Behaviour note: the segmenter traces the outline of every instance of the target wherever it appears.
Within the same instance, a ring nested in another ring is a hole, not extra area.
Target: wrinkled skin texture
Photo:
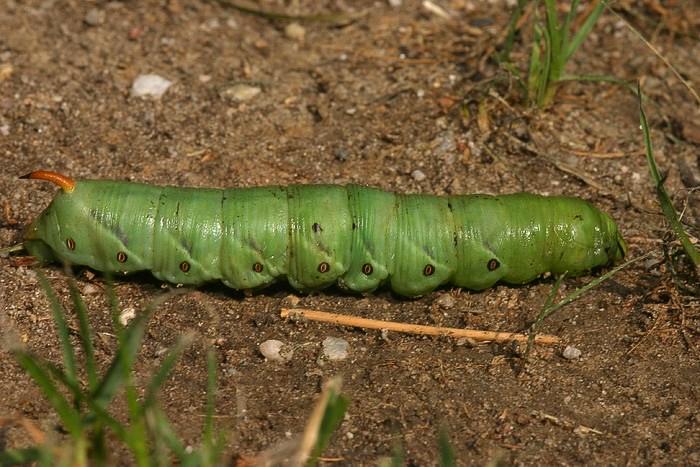
[[[545,272],[576,275],[624,257],[626,246],[612,218],[589,203],[576,198],[540,196],[526,193],[499,196],[469,195],[442,197],[427,195],[401,195],[356,185],[295,185],[222,190],[166,187],[115,181],[82,180],[68,191],[61,191],[30,228],[25,243],[29,252],[43,260],[57,260],[102,271],[126,273],[147,270],[158,278],[176,284],[196,285],[218,280],[235,289],[250,289],[265,286],[284,276],[296,290],[316,290],[334,284],[356,292],[371,292],[387,281],[397,294],[412,297],[420,296],[445,283],[480,291],[500,281],[513,284],[528,283]]]

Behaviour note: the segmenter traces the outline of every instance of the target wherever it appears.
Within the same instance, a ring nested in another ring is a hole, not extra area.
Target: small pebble
[[[97,26],[105,22],[105,12],[97,8],[91,8],[87,13],[84,18],[84,22],[90,26]]]
[[[209,18],[205,23],[203,27],[206,30],[214,30],[219,28],[220,26],[220,21],[216,18]]]
[[[471,348],[476,346],[480,343],[475,340],[468,337],[464,337],[457,339],[456,344],[458,346],[467,346]]]
[[[433,156],[444,160],[447,164],[451,164],[454,162],[457,151],[456,136],[452,131],[447,130],[441,132],[438,136],[433,139],[430,144],[432,147]],[[441,120],[436,121],[439,126]]]
[[[131,307],[130,307],[123,309],[120,314],[119,319],[120,323],[124,326],[128,325],[128,323],[136,317],[136,312],[135,308]]]
[[[261,87],[252,86],[244,84],[238,84],[228,88],[221,92],[221,97],[234,100],[241,101],[246,101],[251,99],[255,97],[262,92]]]
[[[323,357],[329,360],[336,361],[340,360],[344,360],[348,356],[349,348],[349,343],[345,340],[341,338],[327,337],[323,342]]]
[[[9,78],[13,74],[14,70],[14,68],[12,64],[8,63],[4,63],[0,64],[0,81],[3,81]]]
[[[341,162],[345,161],[348,157],[350,153],[349,149],[344,148],[340,148],[336,150],[335,150],[333,154],[335,159]]]
[[[391,343],[390,338],[390,333],[388,329],[381,329],[381,339],[387,343]]]
[[[293,355],[293,350],[287,345],[281,341],[273,339],[269,339],[260,344],[259,349],[261,354],[267,359],[271,361],[284,362],[290,361]]]
[[[96,294],[100,292],[99,288],[93,284],[87,284],[83,289],[83,294],[86,295],[92,295]]]
[[[446,309],[450,309],[454,307],[456,303],[456,301],[452,295],[448,293],[445,293],[436,299],[435,303],[439,305],[442,308]]]
[[[422,5],[425,10],[436,15],[444,19],[449,19],[450,15],[447,11],[440,6],[433,2],[429,0],[423,0]]]
[[[127,34],[128,39],[133,41],[138,39],[143,35],[144,31],[145,30],[141,27],[136,26],[131,28],[130,28]]]
[[[411,174],[412,178],[417,181],[420,182],[426,179],[427,177],[424,172],[418,169],[415,169]]]
[[[305,37],[305,29],[299,24],[294,22],[287,25],[285,29],[285,33],[287,37],[294,40],[299,42],[303,42]]]
[[[160,98],[173,83],[169,80],[155,74],[142,74],[137,77],[132,84],[131,93],[132,97],[147,97]]]
[[[282,300],[281,305],[282,307],[287,308],[293,308],[297,306],[298,306],[301,301],[301,299],[296,295],[292,295],[290,294]]]
[[[564,350],[563,353],[563,357],[570,360],[574,360],[580,358],[582,354],[581,350],[571,346],[567,346]]]

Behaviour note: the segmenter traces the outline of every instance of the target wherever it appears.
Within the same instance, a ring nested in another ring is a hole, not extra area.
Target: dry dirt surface
[[[217,426],[227,433],[227,459],[253,455],[300,435],[325,380],[340,375],[351,406],[324,455],[336,465],[373,465],[400,445],[408,465],[435,465],[439,429],[447,429],[460,464],[543,465],[700,465],[699,364],[700,307],[695,282],[660,212],[644,155],[637,100],[626,88],[606,83],[567,82],[544,113],[526,109],[517,80],[488,59],[501,41],[512,8],[502,1],[434,0],[445,15],[418,1],[263,1],[247,5],[299,16],[341,12],[348,17],[331,21],[274,20],[242,13],[220,2],[199,0],[142,1],[4,0],[0,12],[0,245],[20,242],[23,230],[47,205],[57,190],[52,184],[17,179],[31,170],[50,169],[78,178],[102,178],[197,187],[243,187],[297,183],[358,183],[403,193],[504,193],[517,191],[578,196],[593,202],[616,218],[629,245],[629,258],[653,253],[546,320],[541,331],[562,338],[558,346],[536,346],[525,359],[523,346],[404,335],[280,319],[280,308],[299,299],[298,306],[410,323],[518,332],[528,330],[554,284],[547,278],[519,287],[500,285],[480,293],[444,288],[412,301],[384,290],[363,298],[334,288],[303,295],[283,284],[248,295],[212,284],[166,300],[151,320],[136,367],[136,381],[145,383],[176,338],[191,330],[197,336],[161,392],[160,402],[187,444],[199,443],[205,403],[207,349],[215,348],[218,362]],[[674,74],[622,21],[630,21],[691,82],[700,74],[697,2],[620,1],[602,16],[589,39],[568,66],[572,73],[610,75],[643,83],[657,156],[667,187],[695,238],[700,217],[697,189],[699,181],[700,106]],[[27,265],[25,256],[0,257],[0,321],[4,337],[0,358],[0,417],[26,417],[51,436],[62,437],[56,414],[7,349],[18,341],[50,361],[61,362],[57,333],[36,271],[45,272],[69,310],[66,276],[60,266]],[[105,365],[114,354],[115,342],[102,276],[89,279],[77,268],[78,284],[89,306],[99,361]],[[164,293],[165,285],[146,275],[118,281],[115,290],[122,308],[138,310]],[[157,73],[173,83],[160,99],[132,97],[130,88],[138,75]],[[267,339],[279,339],[296,349],[287,363],[267,362],[257,348]],[[349,342],[349,357],[337,362],[319,358],[326,337],[339,337]],[[0,448],[26,445],[28,436],[21,427],[7,424],[0,432]],[[528,60],[531,29],[526,22],[512,53],[513,62],[522,69]],[[596,274],[565,280],[560,295],[587,283]],[[564,358],[566,346],[580,350],[580,357]],[[128,465],[130,458],[119,455],[113,462]]]

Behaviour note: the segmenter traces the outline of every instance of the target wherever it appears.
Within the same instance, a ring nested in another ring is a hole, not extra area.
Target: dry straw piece
[[[391,331],[413,334],[467,338],[479,341],[504,342],[511,341],[528,342],[528,334],[488,331],[420,325],[377,320],[301,308],[282,308],[280,314],[282,318],[295,317],[300,317],[315,321],[330,323],[335,325],[373,329],[385,329]],[[559,337],[548,335],[535,335],[534,343],[552,345],[560,342]]]

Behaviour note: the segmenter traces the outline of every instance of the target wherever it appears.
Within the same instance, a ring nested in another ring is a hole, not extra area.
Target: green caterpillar
[[[157,278],[175,284],[195,285],[218,280],[235,289],[259,288],[285,276],[295,290],[316,290],[333,284],[357,292],[370,292],[386,282],[399,295],[418,297],[445,283],[480,291],[500,281],[515,284],[526,283],[546,272],[580,274],[624,257],[627,248],[612,218],[589,203],[576,198],[546,197],[524,193],[499,196],[475,195],[458,196],[402,195],[356,185],[295,185],[223,190],[167,187],[106,180],[73,180],[55,172],[37,171],[23,177],[51,181],[63,188],[28,230],[23,245],[30,254],[44,261],[57,260],[102,271],[126,273],[148,270]]]

